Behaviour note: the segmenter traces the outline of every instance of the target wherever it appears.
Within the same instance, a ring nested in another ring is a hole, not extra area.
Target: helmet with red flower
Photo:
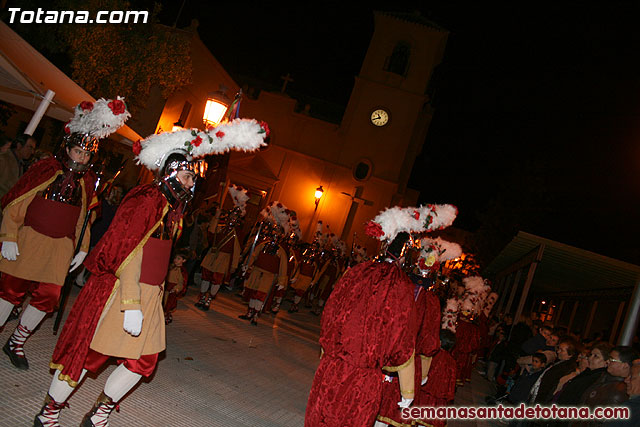
[[[462,254],[462,250],[459,244],[455,243],[449,242],[439,237],[435,238],[426,237],[420,240],[420,248],[417,259],[416,266],[420,275],[424,277],[437,270],[442,262],[457,258]]]
[[[457,207],[448,204],[440,205],[429,205],[414,207],[394,207],[385,209],[365,225],[365,234],[380,240],[386,244],[385,251],[385,259],[394,260],[404,255],[405,251],[412,243],[412,235],[442,229],[451,225],[457,216]]]
[[[101,98],[94,102],[84,101],[77,105],[74,110],[74,116],[65,126],[66,135],[63,139],[62,149],[58,159],[74,172],[81,172],[88,168],[98,150],[99,139],[105,138],[118,130],[130,116],[122,97],[118,97],[114,100]]]
[[[156,180],[165,194],[172,201],[190,201],[195,190],[194,181],[197,175],[202,176],[206,170],[203,158],[208,155],[217,154],[222,154],[231,150],[246,151],[253,151],[266,144],[264,140],[267,134],[266,125],[251,119],[236,119],[205,131],[195,129],[155,134],[133,144],[133,151],[136,156],[137,163],[143,165],[156,174]]]

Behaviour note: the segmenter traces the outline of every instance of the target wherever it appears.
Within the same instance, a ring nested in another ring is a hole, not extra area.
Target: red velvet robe
[[[427,383],[422,387],[418,398],[414,401],[413,406],[418,407],[439,407],[446,406],[453,401],[455,396],[456,380],[456,362],[449,352],[440,349],[433,357],[429,371]],[[415,420],[418,424],[434,426],[435,427],[444,427],[447,420],[437,419],[432,420]]]
[[[471,361],[472,354],[479,348],[480,342],[478,327],[469,320],[459,318],[456,333],[456,344],[452,352],[452,354],[456,361],[457,369],[457,379],[458,385],[463,385],[465,380],[470,380],[472,366]]]
[[[306,427],[369,426],[374,423],[380,405],[382,389],[382,367],[392,367],[397,370],[414,358],[416,321],[413,284],[396,264],[365,262],[350,268],[337,283],[323,311],[320,343],[324,352],[314,378],[306,410],[305,423]]]
[[[440,350],[441,311],[440,302],[437,296],[431,291],[422,291],[420,297],[423,301],[417,306],[422,310],[418,312],[418,318],[422,320],[417,339],[416,346],[416,358],[419,354],[421,356],[430,357]]]
[[[483,312],[478,315],[478,319],[477,323],[479,339],[477,353],[479,357],[484,357],[490,345],[489,330],[489,320],[487,316]]]
[[[431,356],[439,350],[440,342],[439,338],[440,326],[440,304],[438,298],[431,292],[425,290],[421,285],[415,285],[414,298],[415,302],[417,319],[415,332],[417,337],[416,342],[416,359],[414,383],[415,396],[414,401],[418,400],[421,386],[422,374],[422,356]],[[398,427],[412,426],[411,420],[403,419],[400,408],[397,404],[402,399],[398,379],[395,375],[392,381],[384,380],[383,385],[382,400],[377,420]]]
[[[84,265],[92,274],[77,298],[64,325],[54,351],[50,367],[61,370],[60,379],[68,381],[72,386],[76,385],[82,371],[99,318],[116,282],[119,271],[129,261],[129,257],[135,249],[140,248],[151,234],[159,225],[168,205],[167,200],[155,184],[145,184],[134,188],[129,192],[120,205],[113,220],[105,234],[85,260]]]

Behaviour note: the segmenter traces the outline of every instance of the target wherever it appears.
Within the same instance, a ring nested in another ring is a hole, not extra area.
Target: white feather
[[[74,111],[74,116],[66,126],[71,133],[88,134],[100,139],[108,136],[117,131],[131,115],[126,109],[122,114],[115,115],[109,106],[112,101],[101,98],[93,103],[93,107],[91,111],[81,109],[79,104]],[[116,100],[124,102],[124,98],[118,96]]]
[[[175,150],[183,150],[190,153],[193,158],[214,154],[221,154],[231,150],[246,151],[253,151],[265,145],[264,141],[266,134],[260,124],[255,119],[236,119],[206,131],[194,130],[182,130],[152,135],[141,141],[141,152],[136,158],[138,164],[142,164],[152,171],[158,170],[163,166],[161,163],[166,153]],[[200,138],[201,142],[196,146],[193,142]]]

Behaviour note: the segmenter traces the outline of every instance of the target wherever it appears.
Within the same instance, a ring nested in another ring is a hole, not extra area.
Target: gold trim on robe
[[[385,366],[381,369],[387,372],[397,372],[408,366],[414,359],[415,357],[415,350],[414,350],[410,358],[405,362],[401,365],[396,367],[394,367]]]

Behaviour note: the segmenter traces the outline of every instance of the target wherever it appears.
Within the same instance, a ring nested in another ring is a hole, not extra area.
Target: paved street
[[[239,426],[284,426],[301,427],[304,423],[304,414],[308,395],[318,361],[319,347],[317,343],[320,319],[304,309],[293,315],[284,311],[276,316],[264,315],[256,327],[236,317],[247,309],[239,298],[229,293],[220,293],[209,312],[203,312],[193,307],[198,292],[192,288],[180,302],[172,324],[167,326],[167,351],[161,357],[156,372],[150,380],[141,382],[135,390],[122,401],[120,412],[113,412],[111,426],[198,427]],[[48,364],[56,339],[52,332],[53,318],[48,318],[28,342],[25,348],[31,367],[27,372],[14,369],[4,354],[0,354],[0,427],[32,426],[33,417],[40,408],[51,380]],[[62,411],[61,426],[77,426],[102,390],[106,379],[116,365],[111,363],[97,378],[89,376],[69,401],[70,407]],[[486,394],[490,392],[489,383],[474,372],[472,383],[458,389],[456,400],[457,405],[482,405]],[[13,319],[0,334],[0,344],[4,344],[17,324]],[[475,426],[475,422],[451,421],[450,426]],[[72,299],[79,293],[79,288],[73,288]]]
[[[167,326],[167,348],[151,381],[144,381],[120,404],[120,412],[111,416],[111,426],[203,426],[303,426],[307,398],[318,361],[319,318],[308,313],[307,308],[292,316],[285,311],[276,316],[264,315],[256,327],[236,317],[246,310],[240,299],[229,293],[220,293],[209,312],[202,312],[193,306],[198,291],[192,288],[180,302],[173,323]],[[48,364],[56,339],[52,332],[53,318],[48,317],[24,348],[31,367],[27,372],[15,369],[4,354],[0,355],[0,427],[30,426],[34,416],[40,408],[51,380]],[[88,377],[69,401],[70,408],[63,410],[60,421],[63,426],[78,426],[84,414],[89,410],[100,393],[109,374],[116,366],[112,363],[98,377]],[[0,341],[3,346],[17,324],[13,319],[0,334]],[[80,291],[74,288],[72,298]]]

